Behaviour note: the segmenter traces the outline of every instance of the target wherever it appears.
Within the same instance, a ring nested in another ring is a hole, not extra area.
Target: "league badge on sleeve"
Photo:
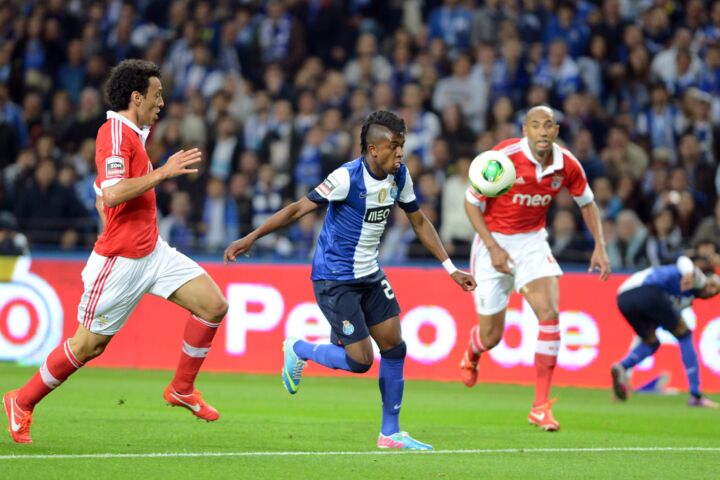
[[[121,156],[111,156],[106,158],[106,179],[122,177],[126,176],[125,175],[125,159]]]
[[[329,196],[330,194],[338,185],[332,178],[328,176],[317,188],[318,192],[325,197]]]
[[[343,320],[342,325],[342,330],[345,335],[348,336],[352,335],[354,332],[354,326],[347,320]]]

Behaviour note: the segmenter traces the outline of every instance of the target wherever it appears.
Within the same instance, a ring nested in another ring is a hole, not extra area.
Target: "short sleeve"
[[[111,119],[99,131],[96,144],[96,164],[98,175],[94,186],[97,194],[102,194],[101,190],[117,183],[121,180],[130,176],[130,164],[133,153],[133,145],[129,138],[123,138],[123,128],[121,122]]]
[[[465,197],[468,202],[473,205],[483,208],[486,204],[486,197],[476,192],[472,187],[468,187],[466,191]]]
[[[584,171],[578,160],[567,151],[564,150],[565,160],[569,165],[568,178],[566,186],[569,192],[573,197],[578,206],[581,208],[591,203],[594,199],[594,195],[589,185]]]
[[[329,174],[326,179],[311,192],[308,196],[309,199],[315,201],[316,203],[338,201],[342,201],[346,199],[350,188],[350,176],[347,168],[341,167]]]

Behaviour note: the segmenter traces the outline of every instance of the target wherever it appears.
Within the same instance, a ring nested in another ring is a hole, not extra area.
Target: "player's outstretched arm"
[[[494,268],[498,271],[509,275],[513,273],[511,268],[512,260],[507,252],[500,246],[492,235],[485,221],[481,209],[465,200],[464,205],[467,217],[476,231],[491,255],[491,261]]]
[[[592,254],[588,271],[593,271],[598,270],[603,281],[607,280],[611,272],[611,269],[603,235],[601,218],[599,210],[594,201],[581,207],[582,216],[591,233],[595,244],[594,249]]]
[[[195,173],[199,170],[191,167],[201,161],[202,154],[199,149],[195,148],[187,151],[182,150],[172,155],[163,166],[141,177],[129,178],[124,178],[119,182],[111,186],[103,188],[102,200],[106,206],[111,208],[141,195],[150,189],[155,187],[164,180],[186,174]]]
[[[252,247],[255,241],[262,237],[294,222],[303,216],[319,207],[320,205],[304,197],[299,200],[290,204],[278,211],[270,217],[260,226],[255,230],[246,236],[231,243],[226,249],[224,253],[224,263],[236,260],[237,256],[248,253]]]
[[[413,212],[406,212],[412,226],[417,236],[425,247],[440,261],[456,283],[462,287],[465,291],[471,291],[475,289],[476,283],[472,275],[455,268],[444,247],[435,228],[422,211],[421,209]]]

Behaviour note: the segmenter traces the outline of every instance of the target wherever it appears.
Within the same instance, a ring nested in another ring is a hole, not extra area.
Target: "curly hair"
[[[137,59],[129,59],[121,62],[112,69],[110,76],[105,86],[105,92],[106,98],[111,110],[116,111],[126,110],[129,105],[132,92],[137,91],[146,96],[149,85],[149,78],[154,77],[161,78],[160,70],[158,66],[151,62]]]
[[[375,111],[370,114],[362,125],[361,136],[361,153],[367,153],[368,147],[368,137],[370,137],[373,142],[375,137],[376,137],[383,132],[375,132],[370,130],[374,130],[373,126],[385,127],[394,133],[405,133],[406,129],[404,120],[400,117],[389,111]]]

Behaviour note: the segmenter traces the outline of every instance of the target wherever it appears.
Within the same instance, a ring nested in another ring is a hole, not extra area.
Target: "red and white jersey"
[[[516,170],[516,181],[508,193],[495,198],[487,198],[475,192],[470,186],[467,190],[465,199],[483,209],[484,219],[490,231],[505,234],[515,234],[536,231],[545,227],[547,211],[552,200],[562,187],[566,187],[581,208],[593,201],[594,197],[580,162],[565,148],[553,143],[553,163],[544,169],[531,152],[527,137],[504,140],[492,149],[503,152],[512,160]]]
[[[150,130],[141,130],[129,120],[115,112],[107,111],[107,120],[99,129],[96,142],[96,163],[98,175],[94,186],[97,194],[102,195],[102,189],[114,185],[124,179],[144,176],[153,170],[144,144]],[[105,206],[106,224],[103,232],[95,243],[94,252],[106,257],[118,256],[132,258],[141,258],[151,253],[157,243],[158,233],[155,192],[152,188],[139,196],[111,208]]]

